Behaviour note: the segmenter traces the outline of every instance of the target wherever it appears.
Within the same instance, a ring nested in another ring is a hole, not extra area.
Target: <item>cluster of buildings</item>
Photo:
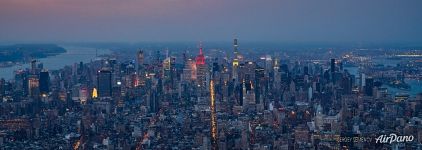
[[[1,79],[0,84],[0,149],[16,149],[20,148],[43,149],[219,149],[251,149],[264,150],[287,149],[372,149],[387,148],[398,149],[402,148],[411,149],[422,148],[422,127],[421,94],[414,96],[393,95],[385,88],[381,86],[381,78],[370,73],[353,74],[343,67],[344,58],[297,59],[268,55],[250,55],[239,50],[238,39],[233,40],[233,50],[228,53],[216,50],[206,54],[201,45],[197,57],[188,56],[178,57],[167,54],[163,55],[158,51],[148,55],[142,50],[137,51],[135,61],[106,58],[88,63],[80,63],[57,70],[51,71],[34,61],[29,69],[16,71],[15,79],[8,81]],[[413,136],[414,140],[403,143],[376,143],[375,139],[381,135],[393,134]]]

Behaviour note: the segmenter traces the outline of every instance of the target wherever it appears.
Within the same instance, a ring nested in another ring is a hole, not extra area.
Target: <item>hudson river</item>
[[[43,63],[43,67],[46,69],[51,70],[55,70],[63,68],[64,66],[73,65],[74,63],[85,62],[83,63],[90,62],[92,61],[90,60],[95,60],[97,55],[112,54],[111,50],[102,49],[88,48],[84,47],[64,46],[60,46],[67,50],[67,52],[55,56],[51,56],[46,58],[37,59],[38,63]],[[17,70],[21,69],[30,68],[30,64],[25,64],[21,65],[15,65],[10,67],[0,68],[0,78],[4,78],[6,80],[10,80],[14,78],[14,72]]]

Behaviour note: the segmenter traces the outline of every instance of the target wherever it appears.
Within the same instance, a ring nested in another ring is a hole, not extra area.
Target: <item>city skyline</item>
[[[295,1],[291,0],[275,1],[246,1],[234,0],[230,1],[162,0],[155,1],[129,0],[124,2],[107,0],[103,1],[94,0],[84,1],[80,0],[66,1],[41,0],[37,1],[11,0],[2,0],[0,4],[0,17],[2,24],[0,39],[3,42],[54,42],[155,42],[178,41],[227,41],[234,37],[241,37],[243,42],[257,41],[288,42],[364,42],[387,43],[391,42],[418,43],[422,41],[422,23],[421,2],[416,0],[402,1],[384,0],[366,1],[362,0],[354,1]]]
[[[0,150],[25,149],[42,150],[46,149],[83,150],[89,149],[120,150],[153,150],[157,149],[186,150],[271,150],[400,149],[422,149],[422,27],[422,0],[397,1],[393,0],[352,1],[316,0],[132,0],[0,0]]]

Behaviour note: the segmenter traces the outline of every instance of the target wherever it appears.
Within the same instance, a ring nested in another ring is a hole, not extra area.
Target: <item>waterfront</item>
[[[66,52],[58,55],[40,59],[36,59],[41,63],[43,63],[43,67],[46,69],[50,70],[54,70],[62,68],[65,66],[71,65],[78,62],[84,62],[84,63],[92,61],[97,58],[95,56],[99,56],[112,53],[111,50],[105,49],[98,50],[94,48],[85,47],[67,46],[60,46],[67,50]],[[13,79],[15,71],[21,69],[30,68],[29,64],[24,64],[20,65],[16,65],[8,67],[1,68],[0,74],[0,78],[4,78],[5,80],[9,80]]]
[[[397,94],[401,93],[400,94],[404,93],[408,94],[413,97],[415,97],[417,94],[422,92],[422,82],[421,80],[413,79],[405,79],[404,81],[411,87],[410,90],[404,90],[396,88],[387,85],[383,85],[381,86],[387,88],[388,92],[393,95]],[[356,79],[356,83],[354,84],[358,84],[359,80],[359,68],[357,67],[345,67],[345,68],[350,74],[355,75]],[[388,64],[392,64],[391,62]]]

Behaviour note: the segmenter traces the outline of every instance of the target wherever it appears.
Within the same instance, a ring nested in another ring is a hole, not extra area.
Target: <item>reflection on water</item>
[[[405,79],[405,82],[411,86],[411,89],[409,90],[403,90],[396,88],[391,87],[386,85],[381,86],[384,87],[386,87],[389,93],[393,94],[400,93],[407,93],[411,95],[412,96],[416,96],[417,94],[422,92],[422,82],[421,80],[411,79]],[[350,74],[355,75],[356,78],[360,78],[359,77],[358,67],[345,67],[345,68]],[[356,83],[358,83],[358,80],[356,80]]]
[[[58,55],[40,59],[36,60],[44,64],[43,65],[45,69],[54,70],[62,68],[67,65],[71,65],[75,63],[81,62],[90,62],[90,61],[95,59],[98,54],[98,56],[100,55],[109,54],[112,52],[109,50],[103,50],[105,49],[98,50],[94,48],[79,47],[63,46],[61,47],[63,47],[68,51],[66,52]],[[3,78],[7,80],[13,79],[14,75],[14,71],[21,69],[29,68],[29,64],[25,64],[21,65],[17,65],[9,67],[1,68],[0,74],[0,78]]]

